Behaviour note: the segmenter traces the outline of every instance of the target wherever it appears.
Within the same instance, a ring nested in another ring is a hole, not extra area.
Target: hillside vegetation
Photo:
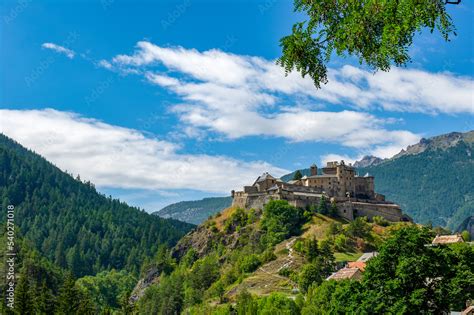
[[[162,251],[132,294],[138,314],[310,314],[329,313],[335,310],[339,313],[369,313],[372,306],[380,313],[391,313],[428,310],[436,311],[461,308],[464,300],[474,293],[468,289],[474,284],[472,248],[467,243],[455,249],[444,249],[440,251],[424,246],[431,242],[434,232],[410,223],[391,224],[379,217],[371,224],[361,217],[351,222],[319,213],[319,209],[298,209],[283,201],[271,201],[263,211],[228,208],[203,224],[187,235],[170,251]],[[355,260],[364,252],[378,250],[381,254],[369,262],[363,282],[343,281],[324,281],[336,268],[348,260]],[[444,281],[428,286],[424,280],[428,276],[442,276]],[[390,295],[379,295],[380,287],[390,291]],[[401,282],[402,277],[414,281],[406,285]],[[379,287],[371,285],[374,280]],[[442,258],[450,256],[447,262]]]

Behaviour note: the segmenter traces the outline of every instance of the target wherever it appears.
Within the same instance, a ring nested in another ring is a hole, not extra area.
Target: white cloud
[[[330,69],[331,83],[320,90],[316,90],[310,78],[303,78],[297,73],[290,73],[286,78],[282,69],[273,62],[257,57],[237,55],[223,52],[215,49],[203,52],[179,47],[160,47],[148,42],[139,42],[133,55],[118,55],[109,62],[116,69],[127,72],[131,69],[141,73],[151,83],[172,91],[182,98],[182,102],[170,108],[177,115],[187,130],[213,132],[232,139],[250,136],[281,137],[293,142],[311,141],[337,143],[351,148],[355,148],[369,154],[376,152],[384,157],[418,140],[420,136],[405,130],[388,130],[386,125],[393,125],[393,118],[381,119],[365,111],[355,111],[354,108],[369,108],[378,101],[375,94],[368,92],[353,82],[357,80],[368,79],[368,74],[356,68],[346,67],[338,70]],[[321,107],[320,100],[348,106],[350,109],[335,111],[314,110]]]
[[[219,193],[227,193],[232,189],[237,189],[251,181],[260,173],[268,171],[277,176],[287,173],[288,171],[260,161],[245,162],[224,156],[212,156],[204,154],[193,155],[180,153],[180,147],[170,142],[148,137],[136,130],[111,125],[92,119],[85,118],[73,113],[47,109],[45,110],[0,110],[0,131],[25,146],[39,153],[62,169],[80,175],[82,179],[87,179],[102,187],[132,188],[160,190],[173,189],[191,189]]]
[[[432,73],[420,70],[393,68],[388,72],[380,71],[374,74],[370,72],[348,65],[338,69],[329,69],[329,83],[319,90],[315,89],[310,78],[302,78],[298,73],[294,72],[285,77],[283,69],[274,62],[258,57],[232,54],[213,49],[202,52],[181,47],[161,47],[145,41],[137,42],[136,51],[131,55],[118,55],[112,59],[111,64],[123,69],[146,67],[164,67],[169,74],[158,74],[162,76],[176,75],[179,82],[164,87],[172,88],[183,97],[192,100],[199,86],[205,89],[212,83],[211,88],[218,93],[223,92],[216,87],[227,87],[229,91],[240,90],[246,92],[246,102],[268,106],[268,99],[273,99],[272,105],[275,101],[275,93],[293,97],[307,97],[313,100],[321,100],[336,104],[365,110],[379,108],[390,111],[457,114],[458,113],[474,114],[474,80],[470,77],[461,77],[448,73]],[[259,97],[266,97],[266,102],[259,103]],[[156,84],[164,86],[162,83],[149,80]],[[233,102],[238,105],[242,98]],[[148,79],[153,78],[148,71]]]
[[[75,55],[75,53],[74,51],[62,46],[52,43],[44,43],[43,42],[42,47],[46,49],[50,49],[58,53],[66,55],[69,59],[73,59]]]

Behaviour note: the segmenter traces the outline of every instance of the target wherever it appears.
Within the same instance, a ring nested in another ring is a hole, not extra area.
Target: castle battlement
[[[367,174],[363,176],[358,176],[354,168],[350,165],[346,165],[344,161],[338,161],[328,162],[318,175],[318,167],[314,164],[310,167],[311,175],[302,177],[301,179],[285,182],[267,173],[260,175],[251,186],[244,186],[243,191],[231,191],[234,207],[261,209],[271,200],[286,200],[294,206],[303,208],[311,206],[317,206],[323,196],[335,203],[338,209],[338,214],[342,217],[351,220],[358,216],[366,216],[370,219],[376,216],[381,216],[390,221],[412,221],[409,217],[403,214],[398,205],[385,200],[385,196],[375,193],[374,182],[374,177]]]

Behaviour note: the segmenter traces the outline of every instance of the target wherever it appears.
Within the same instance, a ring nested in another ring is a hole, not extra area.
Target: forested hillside
[[[170,218],[194,224],[199,224],[206,220],[209,217],[230,206],[232,202],[232,197],[213,197],[211,198],[205,198],[200,200],[190,201],[182,201],[177,203],[171,204],[156,212],[153,213],[164,218]]]
[[[160,244],[173,245],[188,231],[192,228],[192,225],[178,221],[162,219],[114,199],[99,194],[90,182],[85,183],[63,172],[43,158],[24,148],[4,135],[0,135],[0,193],[3,210],[9,204],[15,205],[15,222],[22,236],[42,255],[61,268],[70,270],[76,278],[86,275],[92,275],[104,270],[123,269],[137,275],[145,258],[153,256]],[[5,222],[5,211],[2,211],[2,222]]]
[[[375,166],[359,169],[360,174],[369,173],[375,177],[375,185],[378,192],[386,195],[388,199],[400,204],[403,210],[411,216],[417,222],[425,224],[430,223],[446,227],[453,230],[465,219],[474,214],[474,153],[472,144],[460,142],[455,146],[444,149],[430,149],[418,154],[404,155]]]

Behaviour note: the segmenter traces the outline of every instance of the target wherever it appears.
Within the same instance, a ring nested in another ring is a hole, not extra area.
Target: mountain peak
[[[357,168],[362,168],[370,166],[374,166],[379,164],[383,162],[385,160],[378,157],[371,155],[365,155],[361,160],[357,161],[352,165]]]
[[[434,150],[438,149],[445,150],[451,147],[456,146],[459,142],[474,143],[474,130],[463,133],[459,132],[453,132],[429,138],[421,138],[417,144],[411,145],[406,148],[401,150],[400,153],[396,154],[392,159],[407,155],[414,155],[419,154],[427,150]]]

